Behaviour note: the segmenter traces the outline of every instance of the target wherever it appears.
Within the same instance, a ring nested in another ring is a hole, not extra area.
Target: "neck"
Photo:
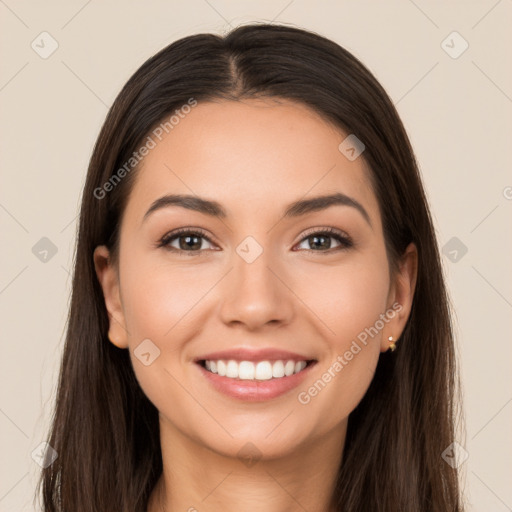
[[[201,445],[181,433],[160,417],[160,424],[163,472],[150,498],[148,512],[201,512],[205,511],[240,512],[295,512],[302,509],[311,512],[334,512],[332,500],[335,483],[342,456],[342,450],[346,433],[346,422],[320,439],[298,448],[288,455],[270,460],[262,459],[244,463],[240,458],[227,457]]]

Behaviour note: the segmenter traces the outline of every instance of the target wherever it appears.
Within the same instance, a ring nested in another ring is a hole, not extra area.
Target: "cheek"
[[[385,256],[376,251],[355,256],[350,263],[337,267],[325,268],[310,274],[309,285],[303,288],[302,294],[306,299],[307,304],[329,329],[327,331],[332,344],[338,351],[344,351],[344,347],[361,332],[373,325],[379,319],[379,315],[385,312],[390,283]]]
[[[302,311],[296,321],[315,336],[322,359],[314,377],[305,381],[296,391],[293,400],[298,415],[296,423],[289,425],[288,438],[298,438],[309,432],[320,435],[339,425],[353,410],[364,395],[372,379],[378,359],[380,336],[368,337],[368,343],[353,344],[359,334],[373,325],[385,310],[389,281],[386,256],[377,250],[356,255],[335,266],[309,264],[281,270],[282,277],[292,290],[286,298]],[[210,443],[215,444],[225,434],[216,424],[204,416],[204,411],[184,388],[182,382],[194,397],[201,395],[193,389],[193,377],[183,362],[189,342],[200,337],[210,313],[214,314],[212,298],[216,293],[213,289],[225,272],[225,268],[208,263],[192,265],[184,256],[183,263],[172,263],[135,253],[135,249],[121,265],[123,304],[129,335],[132,362],[139,384],[150,401],[181,430],[200,439],[204,430],[190,426],[209,424],[207,431],[218,437]],[[160,356],[149,366],[142,365],[133,354],[133,350],[146,338],[152,340],[161,350]],[[237,424],[236,419],[226,421],[234,432],[243,432],[250,427]],[[270,410],[262,421],[279,421],[281,410],[274,419]],[[295,293],[304,303],[298,302]],[[172,409],[169,404],[172,396]]]
[[[317,427],[327,429],[349,415],[363,397],[372,380],[379,357],[382,334],[382,323],[380,315],[385,313],[389,284],[387,261],[376,253],[360,259],[357,263],[324,275],[322,280],[317,282],[320,286],[312,287],[308,297],[308,301],[315,313],[329,328],[325,337],[328,355],[322,362],[314,378],[310,379],[300,388],[297,399],[314,417],[321,418],[322,424]]]
[[[223,269],[210,262],[191,264],[185,255],[183,263],[175,262],[171,265],[162,258],[156,259],[132,252],[130,258],[126,258],[121,268],[122,295],[125,318],[132,348],[146,338],[152,339],[162,348],[172,342],[174,350],[191,338],[201,329],[197,318],[203,318],[208,309],[215,286],[223,274]],[[295,294],[304,302],[302,323],[307,320],[315,326],[319,337],[327,340],[327,349],[332,355],[344,353],[356,337],[375,324],[380,314],[385,312],[389,282],[386,255],[377,249],[358,254],[335,266],[306,264],[293,269],[282,269],[283,277]],[[287,300],[293,302],[297,300],[292,293]]]
[[[188,316],[193,316],[193,309],[216,281],[215,276],[195,271],[193,267],[184,264],[171,266],[159,263],[149,258],[140,257],[126,262],[122,287],[123,307],[128,330],[131,338],[143,336],[162,340],[176,337],[176,333],[182,330]]]
[[[201,277],[190,266],[162,264],[142,254],[138,255],[134,251],[130,259],[126,258],[121,268],[123,308],[129,337],[130,356],[136,377],[145,395],[165,417],[172,417],[177,424],[183,419],[178,414],[175,418],[175,411],[187,411],[191,422],[201,424],[204,420],[204,410],[192,400],[185,388],[190,389],[188,369],[184,361],[183,347],[201,331],[202,326],[197,320],[195,308],[216,281],[215,277],[202,272]],[[154,348],[150,343],[149,348],[151,363],[147,365],[143,364],[137,355],[139,345],[146,339],[150,339],[160,352],[154,352]],[[159,354],[153,361],[153,353]],[[186,430],[187,425],[183,424],[181,429]]]

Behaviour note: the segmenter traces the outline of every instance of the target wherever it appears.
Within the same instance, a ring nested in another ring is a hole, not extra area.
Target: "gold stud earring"
[[[395,351],[396,347],[396,345],[393,341],[393,337],[389,335],[388,340],[390,342],[389,349],[391,349],[391,351]]]

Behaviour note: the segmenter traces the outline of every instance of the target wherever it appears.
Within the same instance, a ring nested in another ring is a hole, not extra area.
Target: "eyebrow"
[[[335,205],[339,205],[353,207],[361,214],[368,224],[372,227],[370,216],[364,207],[356,200],[342,193],[334,193],[296,201],[287,206],[283,216],[285,218],[295,218],[304,215],[308,213],[321,211]],[[172,206],[176,206],[199,212],[206,215],[223,219],[227,217],[226,211],[217,201],[209,200],[192,195],[179,195],[170,194],[159,198],[152,203],[150,207],[144,215],[143,222],[155,211]]]

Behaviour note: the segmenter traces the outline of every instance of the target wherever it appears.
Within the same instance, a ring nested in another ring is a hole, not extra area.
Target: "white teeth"
[[[217,372],[219,376],[226,376],[226,365],[224,361],[220,360],[218,361],[217,362]]]
[[[255,376],[255,368],[254,363],[246,361],[243,361],[239,363],[238,368],[238,378],[245,380],[254,380]]]
[[[266,361],[262,361],[257,363],[255,371],[255,379],[258,380],[268,380],[272,378],[272,366],[270,362]]]
[[[273,378],[281,378],[286,376],[290,376],[303,370],[307,365],[306,361],[300,361],[286,360],[288,361],[279,360],[272,363],[268,361],[261,361],[256,363],[249,361],[242,361],[238,362],[234,360],[225,361],[223,360],[205,360],[205,368],[209,371],[225,377],[244,380],[269,380]]]
[[[301,370],[305,368],[306,364],[306,362],[304,361],[300,361],[295,364],[295,373],[297,373],[301,371]]]
[[[239,377],[238,376],[238,364],[234,361],[230,360],[227,364],[226,369],[226,377],[235,378]]]
[[[275,378],[279,378],[284,376],[285,374],[283,361],[277,361],[273,364],[272,369],[272,376]]]
[[[293,374],[294,373],[295,365],[294,361],[289,360],[286,364],[285,363],[284,370],[285,376],[289,376]]]

